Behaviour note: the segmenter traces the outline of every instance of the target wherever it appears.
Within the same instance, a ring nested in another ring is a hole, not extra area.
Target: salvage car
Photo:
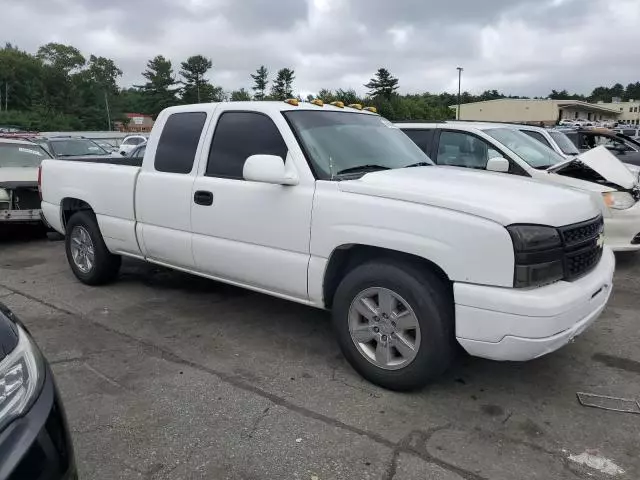
[[[79,160],[63,158],[43,161],[41,186],[45,216],[53,228],[65,235],[65,250],[70,269],[80,282],[93,286],[116,280],[123,257],[132,257],[333,312],[334,331],[345,357],[363,377],[383,387],[399,390],[419,387],[440,375],[451,363],[459,343],[471,355],[498,360],[527,361],[558,349],[580,334],[600,315],[610,297],[615,260],[610,249],[602,244],[603,219],[600,208],[584,193],[550,184],[460,169],[438,168],[407,136],[371,108],[289,100],[285,102],[225,102],[171,107],[161,112],[154,125],[141,164],[123,164],[114,159]]]
[[[640,142],[627,135],[608,129],[595,128],[591,129],[582,128],[576,130],[564,132],[569,139],[574,143],[579,150],[583,152],[596,147],[602,146],[608,150],[622,162],[631,165],[640,166]]]
[[[589,194],[600,207],[605,223],[605,242],[615,251],[625,251],[640,250],[640,191],[637,172],[633,172],[603,147],[592,150],[567,159],[519,130],[520,126],[483,122],[451,122],[447,123],[410,123],[397,125],[440,165],[462,167],[510,174],[519,177],[528,177],[581,190]]]
[[[77,475],[71,438],[63,405],[50,367],[23,323],[4,304],[0,303],[0,480],[29,480],[33,479],[62,480],[77,480]]]
[[[51,157],[42,147],[29,141],[4,138],[0,138],[0,225],[10,223],[37,224],[42,222],[41,211],[41,204],[38,189],[38,168],[43,160]]]
[[[128,156],[129,153],[138,146],[142,144],[147,142],[147,138],[141,135],[133,135],[131,136],[127,136],[122,142],[118,148],[118,150],[122,156]]]

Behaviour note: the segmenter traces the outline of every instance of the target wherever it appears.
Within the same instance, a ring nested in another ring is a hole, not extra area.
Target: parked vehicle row
[[[439,164],[499,172],[528,177],[550,183],[564,185],[587,193],[599,207],[605,223],[605,241],[615,251],[640,250],[640,190],[638,186],[638,173],[634,174],[603,147],[574,156],[566,158],[543,144],[548,138],[538,138],[537,134],[542,134],[535,127],[473,122],[451,122],[435,124],[422,123],[398,125],[419,147]],[[545,132],[551,139],[551,132]]]
[[[41,166],[42,207],[48,222],[66,237],[65,249],[71,269],[79,280],[92,286],[115,280],[124,255],[332,311],[334,329],[343,353],[357,371],[372,382],[393,389],[417,388],[442,373],[454,357],[456,342],[473,355],[498,360],[529,360],[558,349],[586,329],[602,312],[611,293],[614,259],[611,249],[603,244],[603,220],[619,202],[626,202],[629,170],[610,168],[613,180],[585,181],[602,174],[566,164],[564,176],[546,169],[565,160],[524,134],[508,128],[481,129],[461,124],[434,124],[429,128],[403,125],[421,149],[391,123],[356,104],[351,107],[291,102],[230,102],[172,107],[161,112],[146,143],[143,159],[73,158],[46,159]],[[533,179],[535,171],[562,179],[543,182]],[[578,189],[561,186],[577,182],[593,186]],[[452,168],[435,167],[425,150],[440,164]],[[480,168],[513,174],[482,172]]]

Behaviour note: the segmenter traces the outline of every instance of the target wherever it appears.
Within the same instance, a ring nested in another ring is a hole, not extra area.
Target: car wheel
[[[71,217],[66,226],[66,232],[65,243],[67,259],[75,276],[82,282],[89,285],[96,285],[108,283],[117,277],[121,263],[121,257],[110,253],[105,244],[94,214],[86,211],[80,211]]]
[[[333,306],[333,323],[342,352],[355,370],[368,380],[382,387],[394,390],[409,390],[421,387],[440,375],[450,366],[455,351],[453,299],[450,288],[445,282],[432,272],[420,269],[409,263],[386,261],[376,261],[361,265],[350,271],[341,282],[335,294]]]

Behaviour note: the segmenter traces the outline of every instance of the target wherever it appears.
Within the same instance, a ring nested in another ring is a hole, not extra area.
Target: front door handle
[[[212,192],[206,191],[196,191],[194,194],[194,202],[199,205],[208,206],[212,205],[213,203],[213,196]]]

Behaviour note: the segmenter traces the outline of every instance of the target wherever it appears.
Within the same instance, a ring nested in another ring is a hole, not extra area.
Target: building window
[[[630,107],[629,110],[630,113],[634,112],[633,111],[633,107]]]

